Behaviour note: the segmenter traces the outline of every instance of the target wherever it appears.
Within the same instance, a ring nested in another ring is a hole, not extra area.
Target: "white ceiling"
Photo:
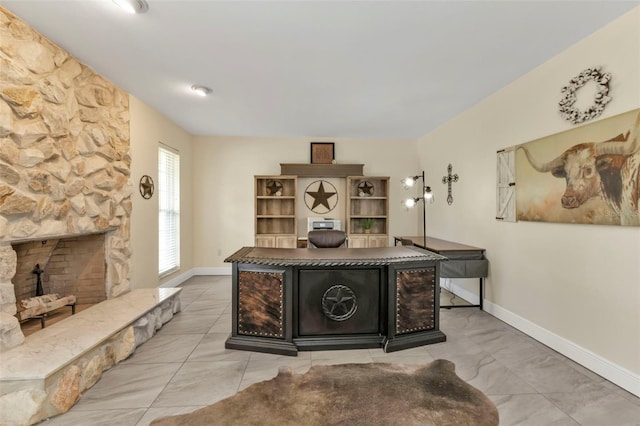
[[[150,0],[147,14],[126,15],[110,0],[0,0],[1,4],[102,75],[162,113],[189,132],[198,135],[388,138],[416,138],[424,135],[568,47],[640,4],[640,0],[578,1],[574,0],[536,1],[262,1]],[[193,83],[211,87],[214,93],[205,99],[195,96],[188,90]],[[576,75],[584,68],[600,64],[595,56],[592,63],[576,64]]]

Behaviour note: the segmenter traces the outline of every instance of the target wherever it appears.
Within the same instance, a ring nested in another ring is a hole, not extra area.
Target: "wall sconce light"
[[[403,205],[408,209],[413,208],[419,201],[423,201],[423,235],[425,245],[426,243],[426,205],[427,201],[433,203],[434,199],[431,187],[426,185],[424,171],[422,171],[421,175],[411,176],[405,178],[401,180],[404,188],[407,189],[413,187],[419,179],[422,179],[423,185],[421,197],[408,198],[403,201]]]
[[[113,2],[126,12],[132,14],[138,14],[147,12],[149,8],[148,3],[144,0],[113,0]]]

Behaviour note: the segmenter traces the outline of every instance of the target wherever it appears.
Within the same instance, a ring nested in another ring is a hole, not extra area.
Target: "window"
[[[180,265],[180,196],[179,192],[180,186],[179,169],[180,158],[177,152],[169,148],[162,146],[159,148],[158,165],[158,185],[159,209],[159,272],[160,276],[165,275],[178,269]]]

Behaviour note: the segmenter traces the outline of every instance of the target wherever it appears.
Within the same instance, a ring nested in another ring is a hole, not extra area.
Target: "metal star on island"
[[[326,296],[326,300],[333,302],[330,311],[331,314],[334,314],[335,309],[339,307],[342,311],[342,314],[346,314],[350,311],[351,307],[347,306],[346,302],[353,301],[353,297],[348,295],[341,295],[341,289],[338,289],[335,296]],[[350,304],[353,305],[353,303]]]
[[[331,210],[328,199],[337,194],[334,192],[326,192],[322,181],[321,180],[317,191],[307,191],[306,193],[314,199],[313,205],[310,210],[314,210],[317,206],[322,205],[329,210]]]

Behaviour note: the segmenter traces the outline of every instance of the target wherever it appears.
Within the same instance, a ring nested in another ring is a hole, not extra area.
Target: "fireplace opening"
[[[102,301],[106,300],[105,234],[94,234],[74,237],[33,241],[12,244],[17,256],[16,274],[13,279],[17,309],[16,315],[21,325],[22,332],[26,336]]]

